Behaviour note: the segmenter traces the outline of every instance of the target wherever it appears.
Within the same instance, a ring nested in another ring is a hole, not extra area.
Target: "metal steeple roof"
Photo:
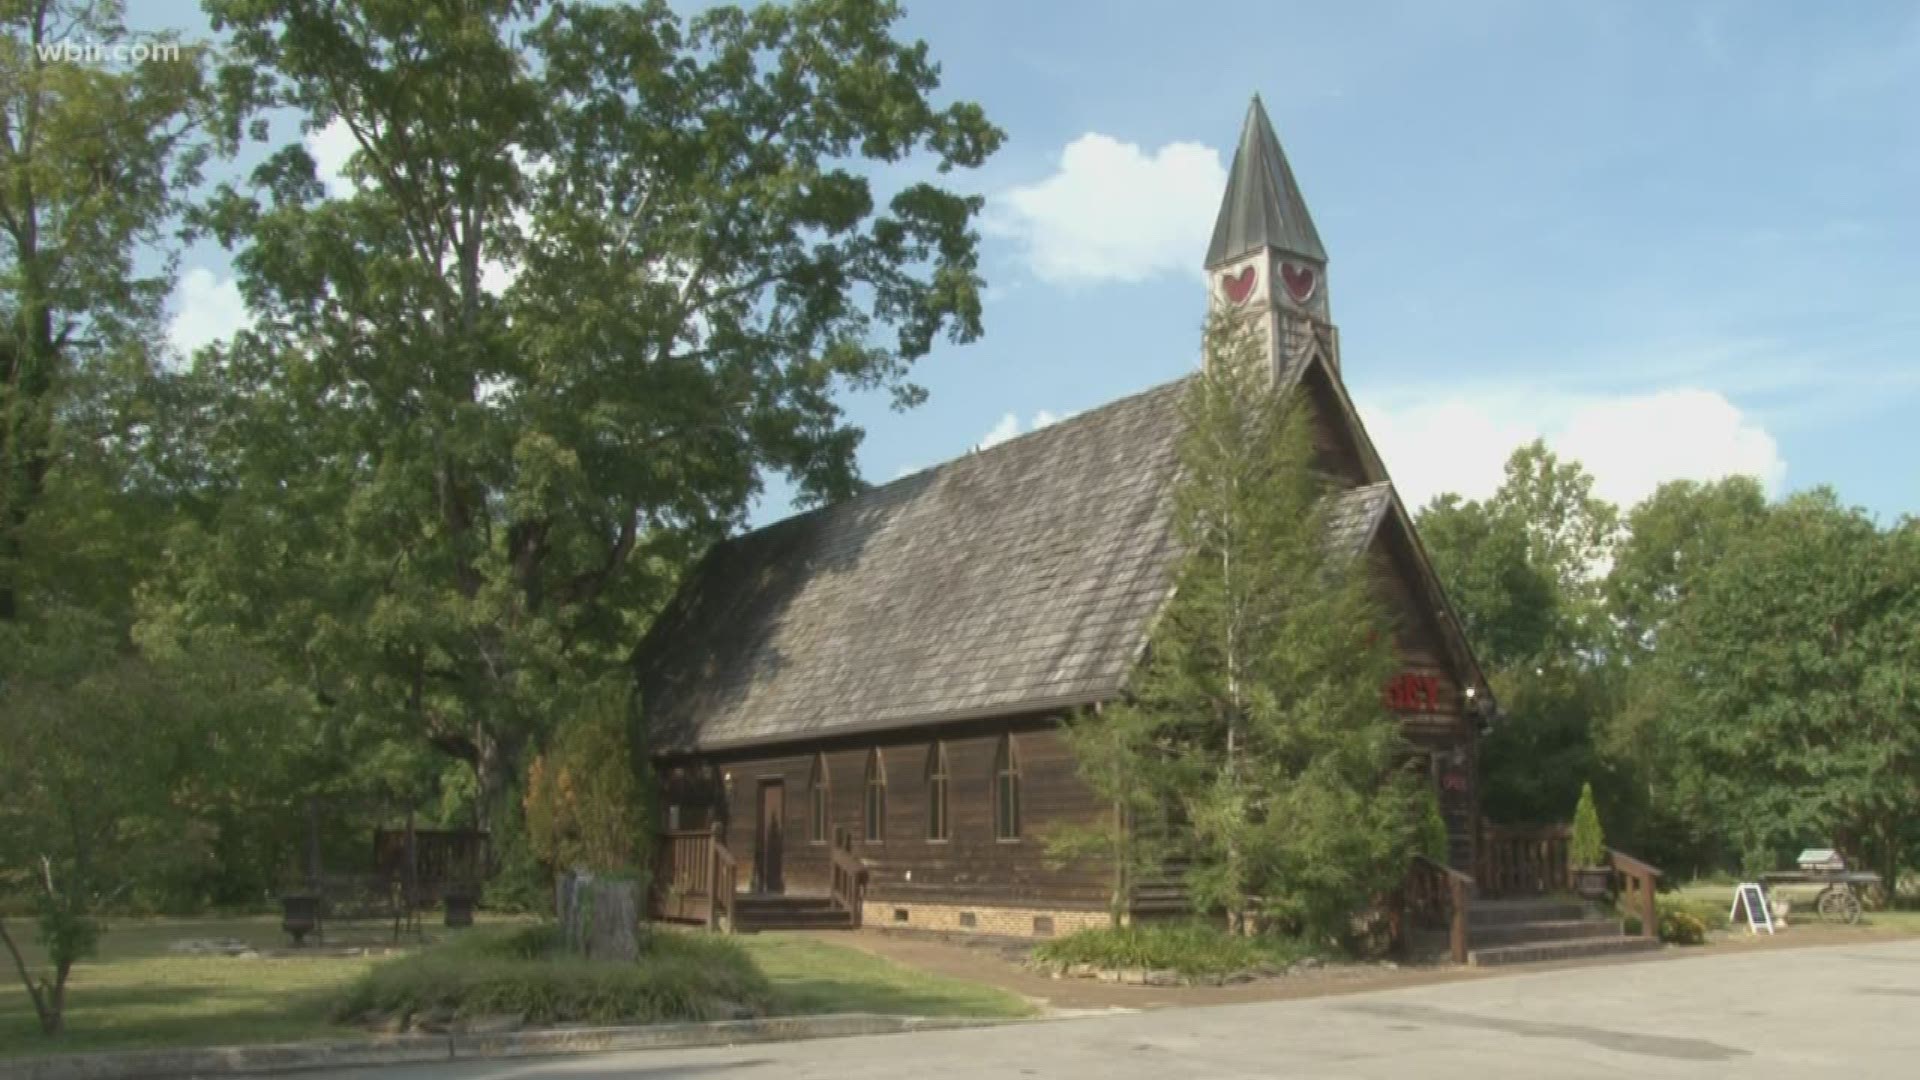
[[[1249,108],[1206,259],[1206,266],[1215,267],[1265,246],[1324,264],[1327,257],[1287,160],[1257,93]]]

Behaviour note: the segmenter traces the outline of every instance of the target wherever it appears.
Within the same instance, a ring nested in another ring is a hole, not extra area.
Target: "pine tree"
[[[1208,363],[1183,402],[1182,474],[1174,494],[1174,526],[1184,554],[1176,569],[1174,597],[1162,615],[1129,704],[1108,711],[1109,745],[1127,767],[1108,766],[1106,794],[1132,806],[1166,806],[1181,829],[1189,890],[1197,909],[1224,912],[1232,929],[1250,933],[1260,919],[1323,936],[1341,936],[1353,915],[1400,880],[1415,843],[1419,807],[1415,783],[1395,767],[1404,746],[1378,690],[1392,669],[1391,638],[1362,560],[1328,548],[1326,480],[1315,470],[1309,414],[1297,397],[1276,393],[1261,366],[1259,345],[1243,325],[1217,318],[1207,331]]]
[[[1570,863],[1575,867],[1590,868],[1606,865],[1606,851],[1604,835],[1594,799],[1591,782],[1582,786],[1573,821],[1569,850]]]

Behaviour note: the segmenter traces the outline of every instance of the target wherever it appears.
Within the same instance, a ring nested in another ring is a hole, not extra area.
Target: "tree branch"
[[[13,960],[16,970],[34,1005],[36,1013],[44,1029],[47,1024],[46,1006],[39,988],[34,981],[24,961],[22,954],[7,928],[5,917],[0,917],[0,941],[4,943]]]
[[[597,570],[579,575],[569,581],[561,593],[562,604],[584,603],[595,599],[614,575],[630,553],[637,538],[638,512],[630,509],[623,522],[618,535],[609,552],[606,562]]]

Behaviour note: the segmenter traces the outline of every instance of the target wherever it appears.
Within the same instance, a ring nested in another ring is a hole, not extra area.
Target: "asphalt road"
[[[989,1028],[724,1048],[361,1070],[326,1075],[333,1080],[586,1080],[597,1078],[743,1077],[764,1080],[860,1080],[864,1078],[1053,1077],[1098,1080],[1265,1077],[1514,1079],[1651,1077],[1825,1078],[1920,1077],[1920,940],[1629,962],[1327,998],[1108,1015]]]

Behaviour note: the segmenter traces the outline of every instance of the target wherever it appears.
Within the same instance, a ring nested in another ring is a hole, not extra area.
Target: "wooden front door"
[[[779,778],[760,781],[758,792],[758,825],[754,861],[753,891],[760,893],[783,893],[784,781]]]

